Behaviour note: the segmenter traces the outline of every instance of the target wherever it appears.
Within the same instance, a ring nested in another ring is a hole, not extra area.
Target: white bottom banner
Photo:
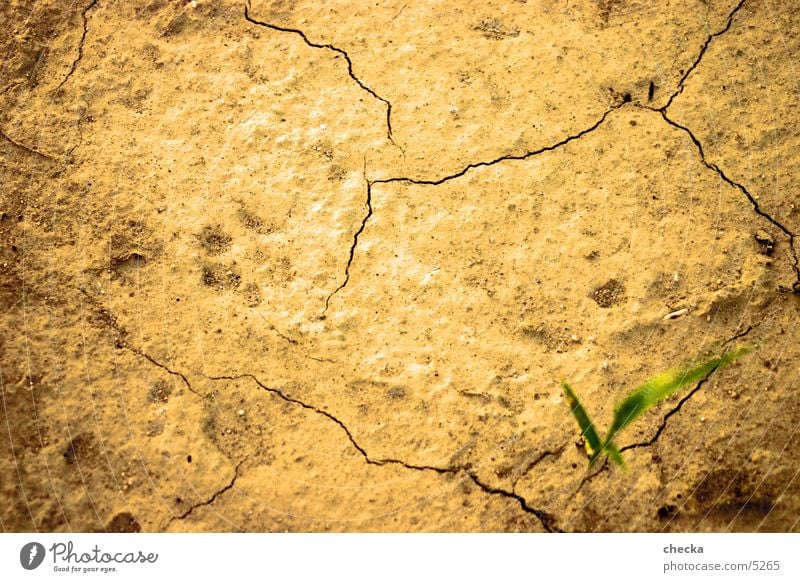
[[[344,581],[471,580],[605,580],[642,582],[655,579],[730,580],[800,580],[800,537],[796,534],[300,534],[0,534],[0,580],[110,580],[175,579],[192,575],[199,580],[236,576],[266,580],[340,580]]]

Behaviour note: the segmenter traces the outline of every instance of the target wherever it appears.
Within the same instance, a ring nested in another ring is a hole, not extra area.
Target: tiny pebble
[[[664,320],[671,320],[676,319],[685,315],[689,313],[687,308],[683,308],[672,312],[663,317]]]
[[[238,416],[243,416],[245,413],[246,412],[242,409],[238,410]]]

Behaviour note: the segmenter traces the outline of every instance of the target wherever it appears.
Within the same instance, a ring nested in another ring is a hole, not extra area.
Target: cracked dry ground
[[[439,2],[177,1],[9,1],[0,6],[4,60],[0,77],[0,305],[0,427],[0,526],[3,530],[82,531],[709,531],[798,530],[800,507],[798,288],[800,139],[797,56],[800,52],[800,6],[796,0]],[[602,466],[589,474],[558,380],[568,377],[603,427],[624,392],[663,368],[735,341],[757,344],[755,353],[667,401],[624,432],[628,472]]]

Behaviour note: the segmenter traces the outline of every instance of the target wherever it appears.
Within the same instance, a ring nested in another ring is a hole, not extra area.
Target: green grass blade
[[[625,398],[615,411],[613,422],[606,439],[607,444],[614,440],[617,434],[642,414],[668,397],[685,387],[693,384],[707,377],[716,370],[734,361],[753,350],[750,345],[728,352],[719,357],[714,358],[693,367],[681,367],[673,369],[658,375],[646,382]]]
[[[600,452],[602,448],[602,442],[588,414],[580,402],[576,394],[570,385],[566,382],[562,380],[562,387],[573,415],[578,423],[584,442],[586,451],[592,463]]]
[[[612,442],[606,442],[603,446],[602,452],[606,454],[620,467],[625,468],[626,466],[624,461],[619,450],[616,445]]]

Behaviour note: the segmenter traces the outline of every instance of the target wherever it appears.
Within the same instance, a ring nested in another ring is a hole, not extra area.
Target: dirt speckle
[[[220,291],[239,287],[241,280],[241,276],[233,270],[218,264],[210,264],[202,267],[202,280],[203,284],[216,290]]]
[[[775,242],[774,238],[764,230],[759,230],[754,234],[754,238],[759,247],[759,252],[766,256],[772,256],[773,252],[774,252]]]
[[[138,269],[147,264],[147,260],[144,255],[138,252],[134,251],[117,255],[111,259],[110,269],[115,275],[123,277],[131,271]]]
[[[247,306],[251,308],[254,308],[258,306],[262,303],[262,295],[257,284],[253,283],[247,283],[242,289],[242,290]]]
[[[619,304],[625,300],[625,289],[623,284],[619,281],[615,279],[610,279],[592,292],[591,296],[598,305],[603,308],[608,308]]]
[[[232,238],[228,235],[218,226],[204,226],[200,233],[199,238],[202,246],[210,257],[222,254],[230,248]]]
[[[164,379],[158,379],[152,385],[148,393],[148,398],[151,403],[167,403],[172,392],[172,385]]]
[[[92,462],[97,451],[95,439],[91,433],[83,433],[76,436],[69,441],[62,455],[67,464],[71,465],[76,463],[83,464]]]
[[[390,388],[387,392],[387,396],[391,399],[396,399],[401,400],[406,398],[407,392],[405,388],[397,386]]]
[[[519,36],[520,32],[519,28],[507,26],[500,20],[493,18],[487,18],[474,26],[474,30],[480,31],[485,37],[497,40],[505,38],[511,38]]]
[[[127,512],[123,512],[114,516],[109,524],[105,528],[107,533],[137,533],[141,532],[141,526],[133,515]]]
[[[328,179],[332,181],[341,181],[347,178],[348,174],[347,170],[337,165],[330,165],[328,172]]]
[[[662,506],[658,508],[657,513],[657,518],[660,520],[667,520],[674,519],[675,516],[678,515],[678,510],[677,506],[671,504],[667,504]]]

